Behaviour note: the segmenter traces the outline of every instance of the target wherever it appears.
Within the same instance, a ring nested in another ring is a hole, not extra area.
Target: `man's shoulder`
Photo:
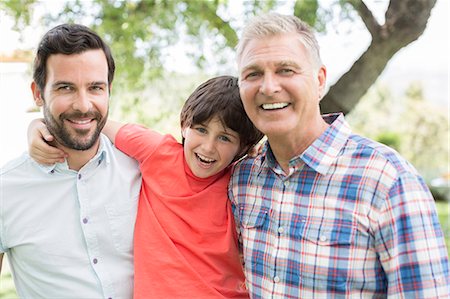
[[[355,134],[352,134],[349,139],[350,141],[347,147],[352,153],[354,157],[361,160],[365,160],[376,168],[380,168],[381,163],[385,165],[383,169],[389,168],[391,171],[396,173],[395,177],[405,172],[418,174],[417,173],[416,169],[402,156],[394,149],[386,145],[366,137]]]
[[[3,176],[14,173],[28,167],[33,166],[33,162],[28,154],[29,153],[24,152],[22,155],[6,162],[0,169],[0,175]]]
[[[247,171],[252,169],[252,168],[261,166],[262,156],[261,154],[255,157],[245,157],[235,164],[234,171]]]

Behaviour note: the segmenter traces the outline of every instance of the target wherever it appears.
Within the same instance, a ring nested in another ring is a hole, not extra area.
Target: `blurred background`
[[[186,98],[203,81],[215,75],[237,75],[234,52],[242,28],[252,16],[268,11],[297,15],[315,28],[321,49],[321,55],[328,72],[328,92],[321,103],[322,112],[344,111],[353,130],[394,148],[410,161],[425,178],[435,198],[441,224],[450,249],[450,187],[449,24],[449,2],[445,0],[363,0],[133,0],[126,1],[110,0],[72,1],[0,0],[0,7],[0,141],[0,166],[27,150],[26,131],[30,120],[42,115],[34,105],[30,90],[32,61],[36,47],[43,34],[57,24],[73,22],[84,24],[98,32],[111,46],[116,62],[116,72],[110,106],[110,118],[122,121],[141,123],[163,133],[170,133],[180,139],[179,113]],[[5,260],[0,281],[0,298],[16,298],[14,286]]]

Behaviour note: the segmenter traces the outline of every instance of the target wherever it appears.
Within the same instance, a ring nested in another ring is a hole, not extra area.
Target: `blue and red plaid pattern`
[[[448,256],[442,231],[438,221],[434,200],[422,178],[411,165],[390,148],[352,133],[342,114],[323,116],[330,126],[305,152],[289,161],[290,172],[286,176],[274,158],[267,142],[261,155],[252,159],[246,159],[237,164],[229,186],[229,195],[232,202],[244,258],[248,287],[252,298],[383,298],[387,296],[398,298],[449,298],[450,289]]]

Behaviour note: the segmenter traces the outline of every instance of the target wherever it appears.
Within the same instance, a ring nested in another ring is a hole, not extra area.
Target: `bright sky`
[[[422,36],[415,42],[398,52],[389,63],[380,80],[391,87],[393,91],[402,92],[411,82],[422,81],[426,97],[431,101],[441,106],[449,112],[449,55],[450,51],[449,42],[449,0],[438,0],[436,5],[432,12],[427,28]],[[26,150],[26,129],[30,120],[40,115],[27,113],[25,111],[33,105],[29,86],[31,77],[27,70],[26,66],[14,66],[0,63],[0,104],[2,108],[0,112],[0,165],[16,156],[21,152]],[[335,34],[333,31],[329,31],[326,36],[319,38],[323,60],[328,70],[328,80],[330,84],[344,73],[365,49],[369,40],[368,33],[355,34],[344,36]],[[0,53],[10,52],[16,48],[30,49],[36,46],[45,29],[40,26],[34,26],[25,32],[26,41],[19,41],[19,34],[11,30],[12,22],[0,11],[0,35],[2,39],[0,46]],[[43,5],[38,9],[47,10],[61,5],[60,1],[52,0],[50,1],[42,1]],[[384,5],[388,2],[377,0],[367,0],[367,5],[375,7]],[[178,53],[172,60],[178,67],[184,63]],[[43,11],[36,11],[37,16]]]

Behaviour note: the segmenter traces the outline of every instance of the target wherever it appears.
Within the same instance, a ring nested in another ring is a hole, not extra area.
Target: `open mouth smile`
[[[262,104],[260,107],[264,110],[275,110],[282,109],[290,105],[289,103],[269,103],[265,104]]]
[[[210,164],[216,161],[217,160],[211,159],[209,158],[200,154],[197,153],[195,154],[197,158],[200,162],[207,164]]]

